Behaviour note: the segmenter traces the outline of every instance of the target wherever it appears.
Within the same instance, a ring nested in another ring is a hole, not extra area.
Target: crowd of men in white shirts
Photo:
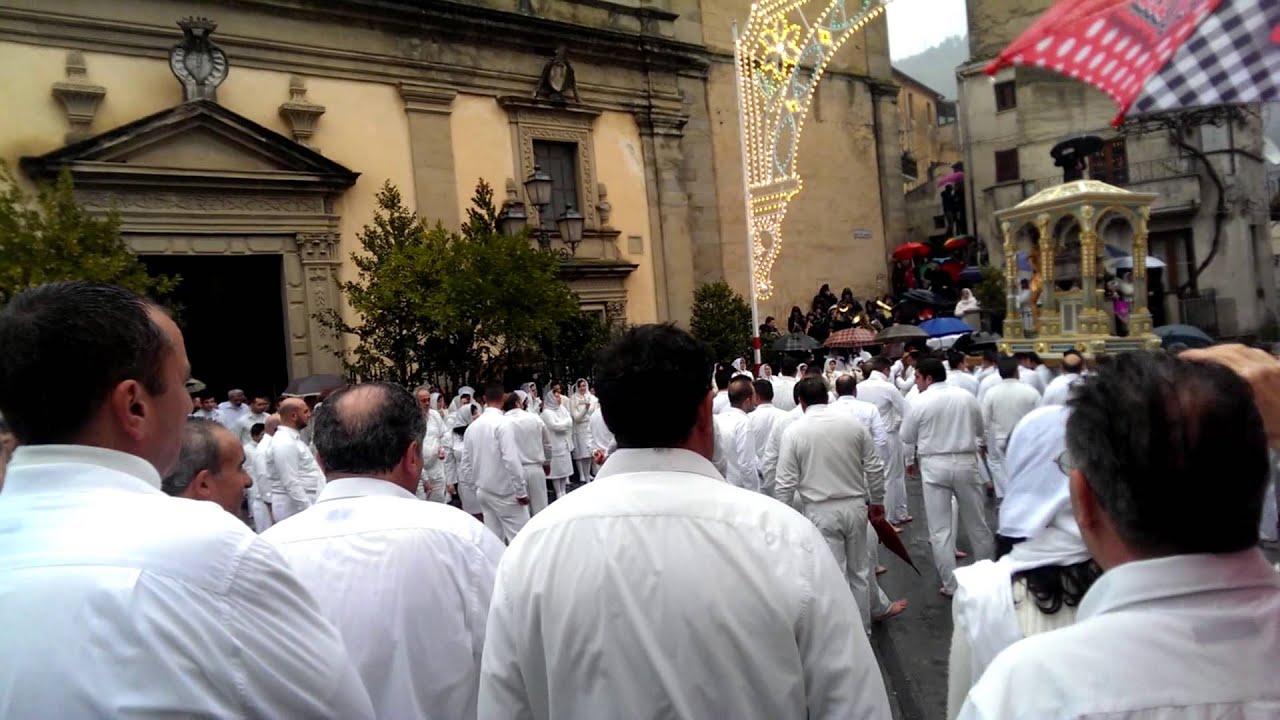
[[[0,498],[0,614],[7,619],[0,673],[0,715],[5,717],[522,718],[890,718],[890,703],[865,631],[874,604],[867,521],[891,516],[886,508],[892,425],[923,478],[936,564],[942,548],[954,558],[950,498],[975,537],[964,503],[978,492],[979,447],[992,442],[978,398],[937,358],[871,361],[866,380],[789,375],[800,414],[774,414],[765,455],[746,456],[729,444],[758,436],[750,422],[774,386],[730,375],[723,386],[730,408],[717,413],[710,349],[670,324],[632,327],[598,356],[594,386],[602,422],[615,439],[594,480],[559,499],[516,528],[506,503],[529,507],[531,481],[547,477],[547,436],[518,415],[507,415],[530,397],[494,386],[456,401],[454,424],[465,422],[455,484],[471,476],[485,522],[429,497],[439,476],[426,471],[434,399],[425,407],[405,388],[379,382],[343,387],[310,410],[302,400],[282,402],[271,457],[282,428],[313,431],[305,447],[322,476],[315,497],[283,519],[258,535],[228,512],[251,482],[240,440],[220,423],[189,419],[188,365],[181,331],[162,309],[127,290],[93,283],[56,283],[25,291],[0,311],[0,347],[25,349],[0,354],[0,407],[18,442]],[[1280,579],[1255,546],[1269,447],[1280,447],[1280,362],[1236,345],[1185,359],[1137,354],[1100,369],[1071,392],[1073,451],[1052,461],[1068,473],[1079,533],[1103,573],[1072,626],[1016,642],[994,659],[959,711],[962,718],[1126,718],[1271,717],[1280,703],[1272,672],[1280,660]],[[895,385],[902,418],[877,417],[850,399],[876,381]],[[1197,489],[1224,454],[1235,464],[1216,481],[1222,506],[1206,517]],[[999,384],[1022,381],[1015,366],[996,358]],[[918,396],[910,399],[895,382],[911,376]],[[564,404],[554,386],[543,402]]]

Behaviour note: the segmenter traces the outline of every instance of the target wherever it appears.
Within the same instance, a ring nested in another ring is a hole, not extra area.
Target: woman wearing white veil
[[[970,289],[961,289],[961,296],[955,307],[954,316],[962,318],[968,311],[980,309],[980,304]]]
[[[836,381],[841,373],[838,369],[838,361],[834,358],[828,358],[825,362],[823,376],[830,391],[834,391]]]
[[[734,376],[742,375],[754,379],[754,377],[748,367],[745,358],[739,357],[732,362],[732,366],[734,370]]]
[[[560,383],[552,382],[547,387],[543,400],[541,418],[551,435],[552,452],[549,460],[551,468],[548,476],[552,481],[556,494],[556,499],[562,498],[566,492],[567,478],[573,474],[572,460],[573,444],[573,420],[562,396]]]
[[[440,393],[430,393],[429,407],[426,414],[427,428],[422,444],[422,453],[424,464],[423,476],[431,487],[426,499],[447,504],[450,490],[457,492],[451,482],[447,480],[444,460],[447,455],[451,440],[447,425],[441,411],[443,407],[443,399]]]
[[[591,482],[592,478],[593,450],[594,446],[590,430],[590,416],[599,405],[595,396],[591,393],[587,380],[580,377],[575,383],[568,403],[573,422],[573,437],[574,449],[572,455],[581,483]]]
[[[1009,439],[1005,463],[1009,474],[1009,489],[999,510],[999,546],[1015,541],[1011,551],[994,561],[982,561],[954,571],[958,586],[952,605],[954,628],[949,663],[948,719],[957,717],[969,691],[1000,652],[1025,637],[1073,625],[1081,598],[1101,574],[1084,543],[1072,511],[1067,475],[1062,470],[1066,453],[1065,434],[1069,409],[1063,406],[1049,406],[1034,410],[1018,423]]]
[[[474,401],[475,393],[474,389],[469,386],[463,386],[458,392],[451,402],[448,409],[449,413],[455,413],[462,403],[464,397],[469,401]]]
[[[774,374],[770,365],[768,364],[762,364],[760,368],[760,379],[772,381]]]
[[[475,485],[461,478],[460,465],[464,444],[463,439],[467,428],[475,418],[479,416],[481,409],[477,403],[473,402],[465,405],[461,405],[450,415],[448,423],[450,428],[449,449],[445,462],[447,482],[455,487],[461,501],[463,510],[482,520],[483,513],[478,500]]]
[[[540,415],[542,407],[542,402],[539,395],[536,383],[532,382],[527,382],[520,387],[527,394],[526,411],[536,416]]]

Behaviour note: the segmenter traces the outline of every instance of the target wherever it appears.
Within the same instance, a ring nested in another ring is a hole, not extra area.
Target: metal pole
[[[743,185],[746,234],[749,275],[748,279],[752,326],[751,330],[754,359],[754,369],[757,373],[762,362],[758,296],[758,289],[756,285],[756,264],[752,215],[752,195],[750,187],[750,162],[747,150],[747,124],[745,96],[747,89],[747,79],[743,76],[741,59],[742,55],[736,19],[733,24],[735,71],[737,81],[740,134],[740,150],[742,158]],[[750,12],[754,12],[755,5],[753,1]]]

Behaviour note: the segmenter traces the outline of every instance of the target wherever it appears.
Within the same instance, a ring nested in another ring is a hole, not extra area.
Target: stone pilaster
[[[410,142],[414,176],[416,212],[430,223],[440,220],[448,228],[457,228],[460,224],[458,199],[450,120],[451,105],[457,91],[401,81],[399,88],[408,118]]]
[[[648,193],[657,311],[659,319],[674,321],[687,326],[694,290],[693,256],[694,250],[689,230],[689,200],[680,178],[685,161],[682,145],[683,130],[688,119],[686,115],[645,109],[635,114],[642,141]]]
[[[309,326],[309,337],[312,374],[342,374],[342,363],[340,357],[334,353],[343,350],[343,338],[334,334],[318,322],[317,317],[331,310],[341,313],[338,279],[340,260],[338,252],[338,233],[301,233],[295,236],[303,271],[305,303]]]

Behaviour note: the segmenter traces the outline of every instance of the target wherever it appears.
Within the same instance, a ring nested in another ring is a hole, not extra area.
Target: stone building
[[[1051,5],[1051,0],[968,0],[970,60],[958,69],[961,141],[964,151],[971,216],[995,263],[1003,259],[993,214],[1062,181],[1062,169],[1055,167],[1049,149],[1069,136],[1097,135],[1105,142],[1102,151],[1090,158],[1086,176],[1130,191],[1158,193],[1150,221],[1149,254],[1168,266],[1151,272],[1148,283],[1149,304],[1156,325],[1186,322],[1223,337],[1274,333],[1276,305],[1275,280],[1269,238],[1260,113],[1256,106],[1241,107],[1228,119],[1219,113],[1213,122],[1192,121],[1186,131],[1176,135],[1161,127],[1162,120],[1117,130],[1110,125],[1118,109],[1106,95],[1084,83],[1034,67],[1006,68],[993,78],[984,75],[984,67]],[[1189,115],[1163,117],[1187,125]],[[1128,252],[1103,238],[1111,252]]]
[[[946,224],[936,182],[952,172],[952,165],[962,160],[959,144],[955,103],[923,83],[894,68],[893,77],[899,87],[897,103],[899,137],[902,150],[902,169],[905,198],[907,236],[910,240],[921,241],[946,234]]]
[[[571,204],[584,216],[584,240],[562,269],[586,308],[632,322],[686,321],[695,284],[724,278],[746,295],[748,277],[731,28],[747,18],[747,0],[493,0],[447,1],[206,0],[194,6],[163,0],[0,0],[0,92],[9,111],[0,114],[0,156],[28,182],[70,168],[82,200],[93,209],[119,208],[129,244],[154,269],[183,275],[182,301],[197,330],[189,335],[196,374],[216,390],[252,372],[274,387],[295,376],[337,370],[333,341],[312,319],[317,310],[346,308],[338,284],[354,276],[355,235],[373,216],[377,189],[390,180],[420,215],[458,228],[479,179],[524,201],[522,183],[537,165],[553,177],[552,219]],[[883,17],[846,44],[821,86],[800,152],[800,170],[808,180],[787,221],[788,242],[774,274],[778,291],[761,313],[775,314],[810,297],[823,281],[871,292],[884,282],[886,250],[904,237],[894,98]],[[176,24],[194,10],[210,19]]]

